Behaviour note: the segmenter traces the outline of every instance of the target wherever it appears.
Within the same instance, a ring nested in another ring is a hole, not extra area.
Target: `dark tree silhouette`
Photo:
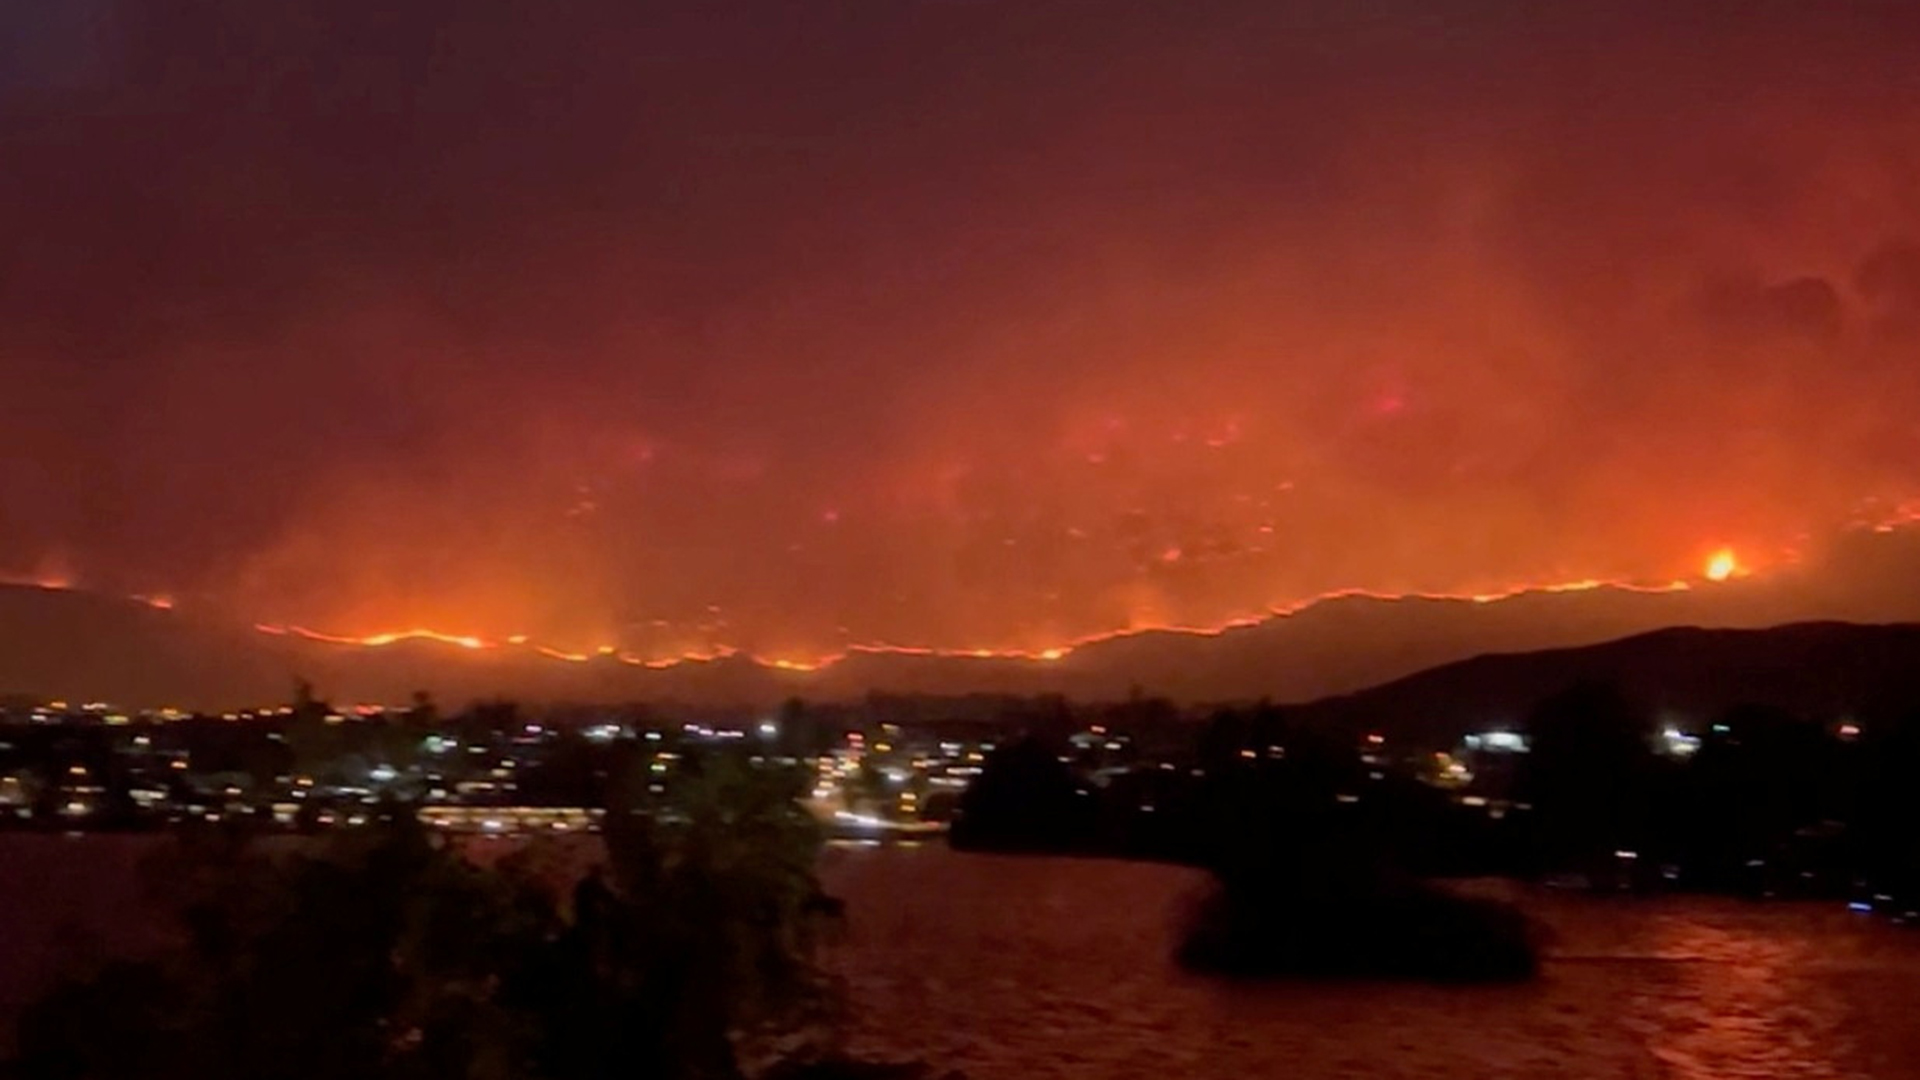
[[[424,690],[418,690],[413,693],[410,706],[403,714],[402,719],[405,727],[411,729],[417,734],[423,734],[436,728],[439,722],[439,710],[430,693]]]
[[[827,752],[836,744],[839,733],[831,722],[798,698],[790,698],[781,706],[775,722],[777,726],[775,746],[782,755],[797,758],[813,757]]]
[[[1920,909],[1920,782],[1920,712],[1871,726],[1867,731],[1853,833],[1857,861],[1876,889],[1897,896],[1906,908]]]
[[[17,1074],[35,1080],[146,1078],[156,1080],[533,1078],[583,1080],[640,1075],[728,1080],[772,1065],[831,1059],[839,998],[811,960],[818,924],[830,909],[813,874],[819,834],[796,798],[805,776],[754,768],[731,757],[705,760],[688,775],[671,807],[623,797],[608,816],[603,869],[570,888],[520,857],[483,869],[397,813],[378,828],[341,834],[313,854],[260,855],[221,839],[164,877],[180,894],[186,935],[178,952],[153,961],[114,963],[86,981],[71,983],[29,1009],[20,1024]]]
[[[950,836],[954,847],[1012,850],[1073,850],[1085,844],[1091,833],[1094,811],[1091,796],[1083,792],[1055,748],[1037,738],[1025,738],[995,749],[983,762],[982,771],[961,797]]]
[[[1292,722],[1284,711],[1263,704],[1253,710],[1216,713],[1202,737],[1207,807],[1201,845],[1218,887],[1194,913],[1180,952],[1182,962],[1197,969],[1243,975],[1357,975],[1469,980],[1524,979],[1536,968],[1528,925],[1515,909],[1459,898],[1419,882],[1397,864],[1379,818],[1353,801],[1364,778],[1357,751],[1331,734]]]
[[[1616,850],[1637,848],[1644,828],[1653,758],[1650,743],[1650,723],[1614,685],[1586,681],[1546,698],[1532,711],[1526,724],[1532,746],[1519,780],[1520,795],[1533,804],[1543,856],[1550,864],[1592,869],[1602,866]]]
[[[1774,862],[1796,832],[1823,821],[1826,793],[1818,781],[1834,761],[1836,747],[1820,725],[1762,705],[1742,705],[1731,710],[1713,726],[1686,772],[1687,804],[1682,808],[1687,843],[1682,855],[1695,882],[1720,887],[1751,886],[1749,870]]]

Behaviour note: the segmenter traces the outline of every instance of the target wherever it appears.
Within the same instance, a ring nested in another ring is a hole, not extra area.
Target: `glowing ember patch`
[[[1733,551],[1729,548],[1722,548],[1711,555],[1704,566],[1704,576],[1710,580],[1718,582],[1727,580],[1738,574],[1741,568]]]

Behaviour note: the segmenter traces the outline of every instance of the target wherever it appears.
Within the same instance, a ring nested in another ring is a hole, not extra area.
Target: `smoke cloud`
[[[1342,588],[1478,592],[1526,582],[1687,577],[1724,544],[1762,572],[1841,526],[1896,518],[1920,493],[1920,153],[1920,22],[1900,5],[1467,4],[934,2],[889,4],[461,3],[25,0],[0,16],[0,425],[0,569],[28,576],[53,563],[82,583],[352,633],[421,626],[667,653],[725,645],[806,657],[858,642],[1034,648],[1124,627],[1216,624]]]

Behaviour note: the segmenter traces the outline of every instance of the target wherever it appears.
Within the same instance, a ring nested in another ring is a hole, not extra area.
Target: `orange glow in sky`
[[[107,44],[89,19],[29,20],[0,3],[0,40],[34,40],[36,62],[0,72],[0,431],[0,576],[156,600],[324,642],[513,651],[584,664],[754,655],[799,671],[867,650],[1066,659],[1082,643],[1155,628],[1240,626],[1335,595],[1464,597],[1769,578],[1807,538],[1920,514],[1920,159],[1912,78],[1920,5],[1744,4],[1493,3],[1458,21],[1404,5],[1205,0],[1176,4],[958,3],[657,5],[586,0],[564,20],[525,20],[500,0],[473,0],[454,21],[377,0],[333,0],[323,21],[283,4],[219,3],[216,34],[197,5],[154,5]]]

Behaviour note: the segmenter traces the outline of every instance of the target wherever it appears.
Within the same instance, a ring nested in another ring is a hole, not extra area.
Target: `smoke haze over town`
[[[729,649],[808,662],[862,644],[1037,652],[1108,633],[1159,626],[1220,627],[1342,590],[1470,595],[1594,580],[1663,587],[1803,565],[1845,530],[1903,522],[1920,502],[1920,165],[1913,15],[1895,4],[1475,5],[1442,21],[1401,3],[639,4],[589,0],[563,21],[493,0],[174,5],[28,0],[0,12],[0,431],[23,452],[0,456],[0,576],[155,598],[239,620],[359,636],[414,628],[656,658]]]

